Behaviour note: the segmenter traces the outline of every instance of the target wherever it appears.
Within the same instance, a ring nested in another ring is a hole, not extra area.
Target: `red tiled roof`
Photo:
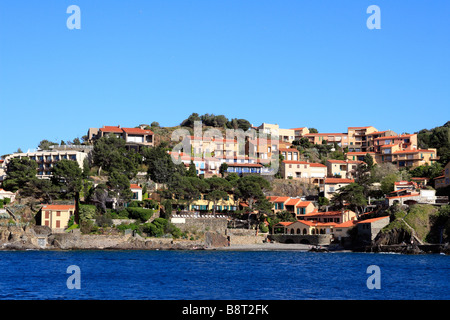
[[[103,126],[103,127],[99,129],[99,130],[103,132],[108,132],[121,133],[124,131],[119,127],[121,126]]]
[[[283,203],[290,199],[289,197],[277,197],[277,199],[273,202],[281,202]]]
[[[410,137],[414,135],[415,134],[404,134],[406,135],[390,136],[380,137],[373,139],[376,140],[381,140],[396,139],[400,139]]]
[[[141,135],[148,134],[152,135],[154,133],[150,130],[146,130],[138,128],[122,128],[125,133],[130,134],[136,134]]]
[[[354,220],[350,220],[339,224],[336,224],[335,228],[346,228],[354,226],[354,225],[358,222]]]
[[[371,223],[382,219],[389,218],[389,216],[382,216],[384,217],[380,217],[368,219],[360,221],[357,222],[357,224],[367,223]]]
[[[310,163],[310,167],[325,167],[327,166],[320,163]]]
[[[75,210],[75,205],[44,205],[42,208],[42,209],[51,210]]]
[[[325,184],[329,184],[346,183],[354,183],[354,179],[335,178],[326,178],[325,180]]]
[[[281,152],[285,151],[286,152],[298,152],[296,153],[300,152],[296,149],[294,148],[279,148],[280,153]]]
[[[313,202],[307,201],[303,201],[301,202],[296,204],[295,207],[306,207],[312,203]]]
[[[402,150],[393,152],[393,154],[408,153],[421,153],[419,152],[425,153],[423,152],[428,153],[434,153],[437,151],[433,150],[419,149],[416,149],[412,150]]]
[[[304,161],[288,160],[283,160],[283,163],[290,164],[309,164],[309,162]]]
[[[286,205],[292,206],[296,205],[299,201],[302,201],[299,199],[291,199],[284,204]]]
[[[143,189],[137,184],[130,184],[130,189]]]

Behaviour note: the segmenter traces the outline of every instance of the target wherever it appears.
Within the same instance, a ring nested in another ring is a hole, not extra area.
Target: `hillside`
[[[448,121],[442,126],[437,127],[430,129],[423,129],[418,132],[416,132],[418,136],[418,148],[436,148],[438,154],[440,158],[439,162],[445,166],[450,160],[450,121]]]
[[[375,245],[388,245],[401,244],[402,242],[409,243],[413,234],[423,243],[439,243],[441,239],[443,243],[450,242],[450,206],[444,206],[440,208],[430,205],[418,204],[410,206],[407,210],[402,207],[395,207],[391,209],[391,220],[390,224],[383,228],[375,240]]]

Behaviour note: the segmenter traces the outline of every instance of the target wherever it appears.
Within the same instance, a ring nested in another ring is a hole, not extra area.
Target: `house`
[[[418,203],[429,204],[436,204],[438,197],[436,197],[436,190],[432,189],[421,189],[417,191],[409,189],[401,189],[392,192],[385,197],[386,201],[386,204],[390,206],[396,203],[401,205],[405,204],[409,205]],[[446,200],[441,197],[440,200]]]
[[[279,233],[293,235],[311,235],[328,234],[332,234],[333,228],[336,224],[334,223],[324,223],[312,221],[299,220],[294,222],[281,222],[273,226],[272,230],[272,234]]]
[[[4,160],[2,159],[0,159],[0,184],[6,177],[6,165]]]
[[[288,160],[289,161],[293,160],[294,161],[298,161],[300,158],[300,153],[298,149],[292,148],[281,148],[280,147],[279,152],[283,157],[284,160]]]
[[[231,212],[235,211],[239,209],[240,202],[238,198],[235,198],[233,194],[227,194],[229,195],[217,201],[215,207],[216,212]],[[214,203],[212,201],[208,200],[206,194],[201,194],[198,199],[194,200],[191,204],[191,211],[208,212],[212,212],[214,207]]]
[[[15,199],[17,192],[15,193],[9,191],[3,190],[5,189],[0,188],[0,200],[9,199],[11,203],[15,201]]]
[[[369,241],[367,242],[374,240],[375,238],[382,228],[389,224],[390,219],[388,215],[383,217],[379,217],[360,221],[359,220],[356,224],[358,232],[358,238],[359,236],[362,240]]]
[[[68,227],[68,223],[71,217],[75,212],[75,205],[53,205],[47,204],[42,207],[40,213],[41,217],[40,222],[41,225],[50,227],[52,230],[52,232],[62,232]]]
[[[133,195],[132,196],[132,200],[142,201],[143,200],[142,189],[138,184],[130,184],[130,188]]]
[[[412,177],[410,180],[416,183],[419,188],[423,188],[424,187],[428,184],[429,180],[428,178],[424,177]]]
[[[349,236],[348,232],[354,227],[356,226],[357,222],[357,220],[348,220],[348,221],[341,223],[335,225],[333,229],[333,234],[335,239],[340,240],[343,238],[345,238],[349,237]]]
[[[126,143],[127,148],[139,150],[138,149],[143,146],[154,146],[154,133],[148,129],[144,129],[148,126],[144,125],[141,125],[137,128],[129,128],[117,126],[104,126],[101,128],[89,128],[88,133],[88,141],[92,143],[97,139],[109,135],[114,135],[118,138],[124,139]]]
[[[333,177],[342,178],[353,179],[358,165],[365,163],[363,161],[353,160],[327,160],[326,164],[327,168],[327,173],[328,177]]]
[[[285,179],[289,178],[304,181],[302,182],[308,183],[315,184],[319,186],[323,185],[325,179],[327,175],[327,168],[325,165],[318,163],[311,163],[307,161],[283,160],[281,164],[281,176]]]
[[[263,123],[258,127],[255,129],[262,130],[263,134],[272,135],[278,135],[280,143],[281,142],[285,142],[292,143],[295,139],[295,130],[291,129],[285,129],[279,128],[279,124],[273,124]]]
[[[374,164],[379,164],[381,160],[381,156],[374,152],[349,152],[346,154],[347,160],[354,161],[360,161],[364,162],[365,160],[365,156],[368,154],[372,157]]]
[[[342,223],[353,220],[357,219],[356,213],[350,210],[341,210],[337,211],[328,211],[324,212],[314,211],[303,215],[299,218],[302,220],[314,221],[326,223],[332,222],[337,224]]]
[[[324,197],[331,199],[334,193],[338,191],[340,188],[348,185],[355,182],[354,181],[353,179],[339,178],[326,178],[324,184]]]
[[[442,175],[435,178],[434,180],[436,189],[446,187],[450,185],[450,162],[448,163],[447,163],[443,170],[443,174]]]
[[[413,181],[396,181],[398,182],[394,182],[394,191],[396,191],[404,189],[410,190],[414,190],[418,188],[418,185]]]

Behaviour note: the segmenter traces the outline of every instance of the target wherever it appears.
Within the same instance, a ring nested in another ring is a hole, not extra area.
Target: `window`
[[[60,217],[61,215],[61,211],[57,211],[56,214],[57,217]]]

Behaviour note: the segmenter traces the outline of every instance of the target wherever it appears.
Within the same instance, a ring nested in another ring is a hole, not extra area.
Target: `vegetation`
[[[430,130],[426,129],[422,129],[417,133],[418,141],[418,148],[436,148],[438,154],[440,158],[439,162],[443,165],[446,165],[450,160],[450,120],[442,126],[436,127]]]

